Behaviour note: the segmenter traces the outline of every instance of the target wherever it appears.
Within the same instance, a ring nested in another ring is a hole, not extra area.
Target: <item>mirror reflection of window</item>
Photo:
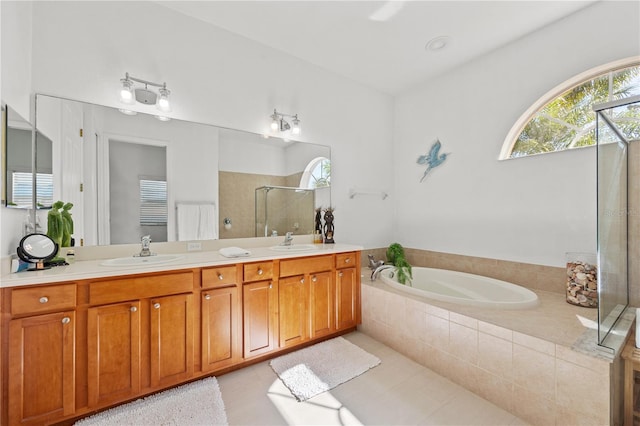
[[[32,202],[33,176],[31,172],[12,172],[10,178],[11,190],[8,202],[11,206],[22,208],[31,208]],[[53,203],[53,175],[50,173],[36,173],[37,200],[37,208],[50,208]]]
[[[331,174],[331,164],[329,159],[325,157],[317,157],[309,162],[302,176],[299,187],[312,189],[328,187],[330,186]]]
[[[140,179],[140,225],[157,226],[167,226],[167,184],[166,180],[162,180]]]

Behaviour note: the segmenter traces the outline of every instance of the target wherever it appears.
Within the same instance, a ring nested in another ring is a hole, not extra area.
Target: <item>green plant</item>
[[[73,233],[73,220],[71,216],[70,210],[74,205],[71,203],[64,203],[61,201],[56,201],[53,205],[47,216],[47,234],[52,240],[58,244],[58,247],[69,247],[71,244],[71,236]]]
[[[403,284],[410,283],[412,278],[412,268],[406,259],[403,247],[398,243],[392,243],[388,248],[386,252],[387,262],[395,266],[397,271],[397,279],[399,283]]]

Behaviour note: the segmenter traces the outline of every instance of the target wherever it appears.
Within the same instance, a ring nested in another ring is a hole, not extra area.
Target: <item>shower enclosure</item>
[[[598,280],[598,344],[606,347],[605,340],[629,303],[629,290],[628,221],[629,217],[628,194],[628,159],[629,142],[640,139],[640,95],[594,106],[596,118],[597,164],[597,203],[598,207],[597,226]]]
[[[255,236],[260,237],[276,235],[283,235],[287,232],[300,235],[314,233],[315,201],[315,190],[290,187],[264,186],[255,189]]]

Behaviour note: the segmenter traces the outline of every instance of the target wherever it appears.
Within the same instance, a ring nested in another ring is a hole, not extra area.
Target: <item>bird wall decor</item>
[[[420,181],[422,183],[429,173],[435,168],[441,165],[447,158],[450,153],[439,154],[441,147],[441,142],[437,138],[432,145],[428,154],[424,155],[420,155],[417,160],[417,164],[422,165],[426,165],[427,167]]]

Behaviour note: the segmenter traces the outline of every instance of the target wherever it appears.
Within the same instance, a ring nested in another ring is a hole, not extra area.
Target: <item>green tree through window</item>
[[[558,151],[595,144],[595,114],[592,109],[592,105],[637,95],[640,95],[640,64],[622,68],[612,69],[568,89],[547,103],[532,116],[522,129],[512,146],[508,159],[531,155]],[[619,116],[614,117],[615,122],[631,140],[640,139],[640,108],[631,108],[621,112]]]

